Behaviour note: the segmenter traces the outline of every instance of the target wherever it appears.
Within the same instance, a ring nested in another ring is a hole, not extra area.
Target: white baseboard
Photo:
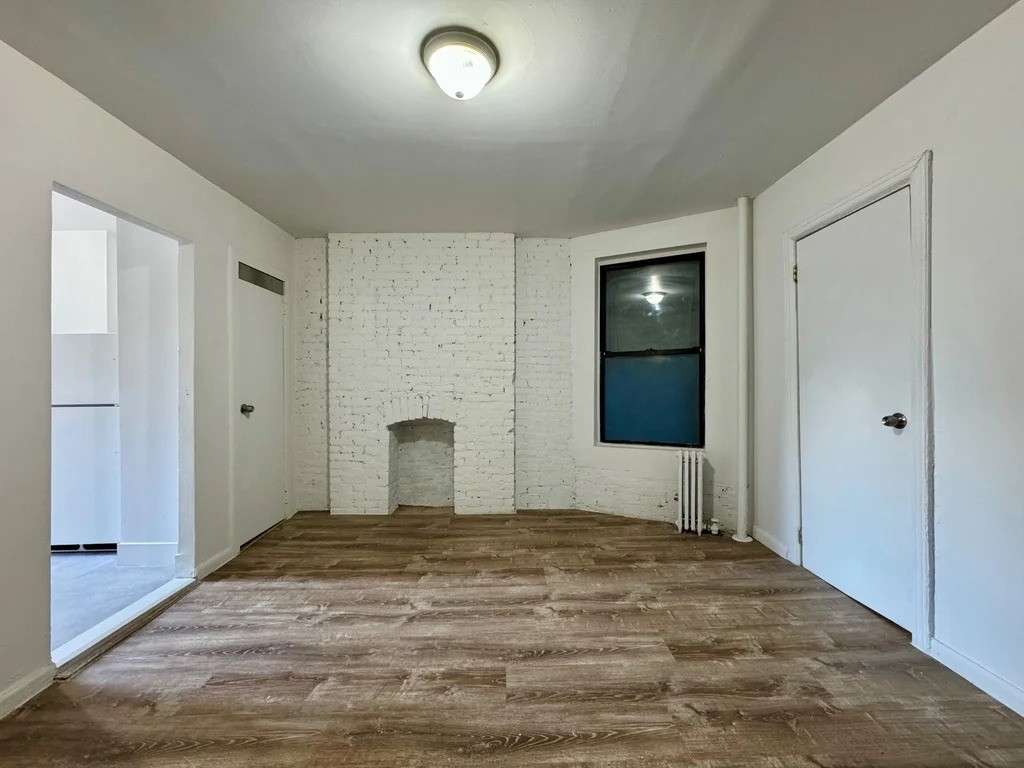
[[[511,509],[494,510],[492,509],[463,511],[455,507],[454,514],[460,516],[485,516],[512,515],[516,515],[516,509]]]
[[[202,579],[217,570],[238,555],[239,551],[238,547],[228,547],[196,566],[195,579]]]
[[[170,567],[175,565],[177,553],[177,542],[119,542],[117,550],[117,562],[118,566]]]
[[[0,692],[0,718],[4,717],[44,690],[53,682],[55,667],[54,663],[48,663],[18,678]]]
[[[1020,715],[1024,716],[1024,690],[970,659],[954,649],[933,637],[929,653],[932,657]]]
[[[107,639],[114,635],[151,609],[193,585],[192,579],[173,579],[166,583],[89,629],[53,650],[52,657],[56,666],[62,668],[79,658],[88,655],[92,649],[103,645]]]
[[[753,538],[780,556],[785,559],[789,559],[788,548],[781,540],[755,525],[752,532]]]

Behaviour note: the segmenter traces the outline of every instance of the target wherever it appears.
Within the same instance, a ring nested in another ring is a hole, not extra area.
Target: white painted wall
[[[107,304],[106,317],[106,327],[100,333],[116,333],[118,329],[117,314],[117,259],[116,232],[117,220],[114,215],[54,191],[51,197],[52,214],[51,218],[52,232],[59,233],[102,230],[106,233],[106,287],[105,291]],[[51,333],[82,332],[61,330],[61,323],[55,316],[51,329]],[[52,251],[56,251],[61,236],[53,235]],[[56,284],[60,278],[55,272],[51,277],[52,283]],[[55,284],[51,290],[56,290]]]
[[[52,232],[51,319],[51,331],[55,334],[105,334],[110,331],[109,318],[107,233],[102,230],[69,230]]]
[[[51,198],[51,222],[53,231],[82,230],[103,230],[111,234],[116,234],[117,218],[113,214],[58,192],[54,191]]]
[[[674,520],[679,471],[675,448],[599,444],[597,429],[598,368],[597,363],[597,278],[599,262],[636,254],[648,257],[652,251],[706,250],[705,274],[706,370],[706,448],[713,479],[706,489],[705,516],[715,515],[728,530],[735,525],[735,488],[737,472],[737,274],[738,218],[733,208],[571,239],[572,353],[572,454],[575,464],[575,500],[578,508],[659,520]]]
[[[442,419],[455,424],[455,513],[510,513],[514,511],[514,302],[514,237],[503,233],[458,233],[450,234],[332,234],[329,238],[329,334],[330,480],[332,512],[347,514],[387,514],[396,500],[388,469],[393,448],[387,427],[398,422],[422,418]]]
[[[228,536],[228,421],[234,409],[228,393],[228,247],[233,246],[289,273],[294,239],[6,45],[0,43],[0,103],[4,104],[3,140],[0,144],[0,212],[5,278],[0,285],[0,345],[7,363],[0,384],[4,423],[0,436],[0,607],[0,715],[46,683],[51,675],[49,640],[50,356],[50,261],[52,185],[55,181],[194,243],[195,297],[194,475],[196,506],[195,543],[197,564],[231,551]]]
[[[120,392],[121,532],[118,549],[119,566],[173,566],[178,544],[178,403],[179,378],[178,359],[178,243],[170,238],[121,219],[117,226],[118,256],[118,307],[121,329],[118,335],[118,363]]]
[[[571,424],[571,322],[569,240],[563,239],[518,238],[515,245],[515,357],[516,377],[515,456],[516,507],[520,509],[573,509],[575,493],[574,469],[570,448]]]
[[[288,296],[293,327],[292,362],[293,391],[292,410],[292,486],[295,496],[295,507],[299,510],[324,510],[329,509],[327,359],[328,349],[327,292],[327,242],[324,237],[295,240],[293,279]]]
[[[51,392],[53,404],[61,405],[76,404],[119,403],[118,358],[118,334],[97,334],[71,333],[67,334],[53,334],[51,338],[52,349],[51,362],[52,367]]]
[[[1020,295],[1024,279],[1024,259],[1020,258],[1024,234],[1024,3],[1018,3],[763,193],[755,201],[755,535],[788,557],[797,559],[799,481],[791,426],[794,422],[783,380],[784,330],[783,286],[788,278],[781,253],[783,232],[925,151],[934,151],[932,256],[935,418],[935,655],[1020,710],[1024,710],[1024,592],[1024,560],[1019,553],[1024,537],[1024,492],[1021,383],[1024,379],[1024,307]]]

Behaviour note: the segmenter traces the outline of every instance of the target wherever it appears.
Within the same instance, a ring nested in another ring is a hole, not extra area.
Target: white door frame
[[[179,246],[178,272],[179,374],[179,453],[178,457],[179,479],[178,551],[175,566],[175,575],[179,578],[194,578],[196,574],[195,454],[195,247],[193,243],[182,242]]]
[[[908,413],[910,423],[922,427],[913,433],[914,464],[917,469],[913,490],[915,538],[913,543],[917,580],[914,587],[915,621],[911,629],[914,646],[929,651],[934,629],[933,605],[934,587],[934,541],[933,530],[934,444],[931,327],[931,150],[921,155],[786,232],[783,238],[785,294],[785,370],[789,420],[790,456],[794,457],[793,477],[801,479],[800,435],[797,243],[802,239],[904,188],[909,188],[913,285],[908,286],[907,300],[914,303],[914,346],[916,353],[912,368],[911,397]],[[803,565],[802,534],[798,538],[797,563]],[[802,496],[797,494],[800,530],[803,524]]]
[[[228,424],[229,458],[228,474],[229,514],[228,545],[229,555],[224,563],[239,552],[235,542],[236,528],[235,470],[237,458],[235,450],[235,413],[241,402],[236,375],[237,335],[235,326],[238,283],[238,264],[244,263],[282,281],[285,286],[285,295],[281,297],[283,306],[283,344],[284,396],[283,411],[285,442],[284,446],[286,519],[291,517],[296,511],[292,489],[291,455],[292,409],[288,406],[292,401],[291,375],[289,375],[291,355],[290,293],[293,289],[290,276],[280,269],[261,260],[244,254],[229,246],[228,253],[228,271],[229,289],[228,293],[229,379],[228,386],[231,399]]]
[[[195,247],[193,242],[179,235],[150,223],[143,219],[55,181],[52,186],[53,191],[170,239],[178,243],[178,378],[178,537],[175,561],[175,578],[194,579],[196,570],[195,553],[195,410],[194,398],[195,380]]]

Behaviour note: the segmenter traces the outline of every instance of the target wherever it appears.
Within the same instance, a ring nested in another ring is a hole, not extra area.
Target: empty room
[[[0,353],[0,616],[0,767],[507,766],[853,768],[1024,766],[1024,406],[1024,259],[1024,0],[0,0]]]

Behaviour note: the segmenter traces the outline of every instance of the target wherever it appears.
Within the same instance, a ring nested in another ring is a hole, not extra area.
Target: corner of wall
[[[575,507],[575,468],[570,449],[572,399],[571,310],[570,304],[571,282],[569,239],[517,238],[515,242],[515,463],[516,507],[520,509],[566,509]]]
[[[293,358],[292,362],[293,394],[291,426],[292,432],[292,483],[295,509],[300,510],[324,510],[329,507],[327,367],[328,363],[327,238],[295,239],[291,314],[293,319]]]
[[[735,528],[737,489],[737,404],[736,391],[738,359],[734,353],[737,323],[737,281],[738,219],[735,205],[720,210],[572,238],[570,242],[571,285],[572,451],[575,460],[576,504],[583,509],[667,522],[674,521],[678,488],[678,462],[675,449],[599,444],[595,438],[597,359],[597,265],[609,259],[647,258],[656,253],[664,255],[702,249],[706,252],[706,322],[708,344],[705,409],[707,426],[705,449],[714,476],[705,490],[705,505],[728,531]]]
[[[0,691],[0,719],[12,712],[46,689],[53,681],[56,668],[52,661],[47,663],[16,679]]]

